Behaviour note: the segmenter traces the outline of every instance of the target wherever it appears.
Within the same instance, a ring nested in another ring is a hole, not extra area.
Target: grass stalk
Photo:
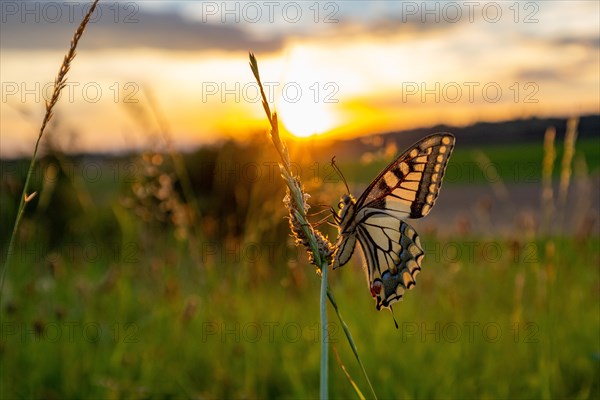
[[[283,178],[287,185],[286,195],[284,203],[289,212],[290,227],[297,244],[302,244],[306,249],[312,264],[316,265],[321,276],[320,303],[321,343],[320,372],[320,399],[328,399],[328,380],[329,376],[328,347],[328,332],[327,307],[326,303],[328,287],[327,273],[329,264],[333,253],[333,246],[320,232],[314,229],[308,220],[307,215],[309,207],[307,201],[310,196],[304,192],[299,178],[293,175],[290,165],[289,153],[284,142],[279,137],[278,120],[276,112],[271,112],[260,78],[257,61],[254,54],[250,53],[250,66],[261,92],[263,107],[271,125],[270,134],[273,143],[281,158],[280,170]]]
[[[45,107],[46,111],[40,127],[24,185],[16,217],[7,252],[7,254],[0,278],[0,306],[2,303],[2,299],[5,277],[12,260],[16,238],[26,205],[36,196],[37,192],[28,195],[31,178],[36,164],[39,146],[48,124],[52,118],[53,114],[53,110],[59,99],[62,91],[66,84],[66,76],[76,55],[76,48],[91,17],[96,8],[97,4],[99,0],[94,1],[75,32],[70,44],[70,48],[64,58],[54,82],[53,93],[50,102],[46,101]]]
[[[567,199],[572,173],[572,162],[575,152],[575,146],[577,138],[579,118],[568,118],[564,142],[564,150],[561,165],[561,170],[558,197],[559,222],[558,226],[562,229],[566,229],[566,213]]]
[[[271,111],[260,78],[257,61],[254,54],[250,53],[250,67],[259,86],[262,98],[262,104],[271,126],[270,132],[273,143],[280,156],[282,162],[280,166],[282,177],[287,185],[287,193],[284,202],[290,213],[290,227],[296,240],[296,244],[302,244],[307,250],[311,263],[316,265],[321,276],[320,299],[321,347],[320,370],[320,399],[328,399],[328,348],[329,336],[327,326],[328,322],[326,301],[329,300],[336,312],[350,346],[360,366],[374,398],[377,398],[371,383],[361,360],[349,329],[342,317],[328,283],[328,267],[332,258],[334,249],[330,242],[318,231],[314,229],[308,220],[307,213],[309,206],[307,201],[310,196],[304,192],[300,180],[292,174],[290,167],[289,153],[285,144],[279,137],[277,114]],[[360,399],[363,395],[354,384],[352,385]]]
[[[544,152],[542,168],[542,208],[543,216],[542,223],[542,232],[547,234],[550,229],[554,211],[554,196],[552,182],[552,174],[554,163],[556,157],[555,142],[556,131],[554,127],[547,127],[544,137]]]
[[[321,269],[320,309],[321,337],[322,341],[321,345],[320,368],[320,399],[328,399],[328,382],[329,378],[328,373],[328,341],[329,343],[328,332],[327,305],[326,302],[328,287],[328,282],[327,278],[328,270],[328,265],[323,265]]]
[[[164,143],[173,163],[175,173],[180,182],[182,190],[183,197],[186,203],[191,207],[192,213],[192,224],[194,227],[196,238],[200,238],[200,234],[197,230],[197,220],[200,215],[200,213],[193,187],[183,156],[174,146],[171,132],[166,118],[163,114],[151,90],[147,86],[144,90],[151,111],[154,116]]]
[[[189,241],[189,247],[191,255],[197,261],[201,260],[197,249],[201,248],[199,243],[201,236],[199,228],[200,209],[193,190],[191,179],[182,154],[175,148],[170,128],[167,119],[162,112],[156,99],[152,91],[149,87],[144,87],[143,90],[151,113],[156,123],[160,135],[173,164],[174,171],[181,186],[183,200],[188,207],[189,211],[188,216],[191,229],[193,234]]]

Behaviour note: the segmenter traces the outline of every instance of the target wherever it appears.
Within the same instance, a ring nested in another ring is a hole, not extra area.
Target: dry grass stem
[[[567,122],[567,126],[564,143],[564,151],[562,160],[558,204],[559,209],[563,210],[566,205],[568,191],[572,170],[571,165],[575,150],[575,146],[577,135],[578,118],[570,118]]]
[[[551,220],[554,210],[554,198],[552,182],[552,173],[556,155],[554,142],[555,142],[556,131],[554,127],[548,127],[545,133],[544,140],[544,151],[542,171],[542,222],[543,230],[547,230],[551,224]]]
[[[307,213],[310,207],[307,201],[311,196],[304,192],[302,185],[298,177],[294,176],[291,170],[289,154],[287,147],[280,137],[279,132],[277,112],[271,112],[261,81],[257,63],[254,54],[250,53],[250,67],[259,86],[262,97],[262,104],[271,126],[270,135],[272,141],[281,158],[281,174],[287,186],[286,195],[284,199],[284,204],[288,210],[290,225],[296,244],[302,244],[307,251],[311,263],[317,266],[319,271],[329,266],[333,253],[333,246],[326,237],[312,227],[307,217]]]
[[[65,56],[54,81],[53,93],[50,101],[45,103],[45,114],[40,127],[34,150],[24,185],[22,194],[10,241],[4,266],[0,280],[0,306],[2,297],[6,272],[10,264],[12,254],[14,250],[14,245],[18,230],[24,211],[26,203],[32,200],[36,193],[28,195],[29,185],[35,166],[40,142],[42,138],[48,123],[52,118],[53,114],[53,110],[59,99],[62,91],[66,85],[66,80],[67,74],[76,55],[77,46],[90,19],[95,10],[99,0],[95,0],[78,27],[71,41],[69,50]]]

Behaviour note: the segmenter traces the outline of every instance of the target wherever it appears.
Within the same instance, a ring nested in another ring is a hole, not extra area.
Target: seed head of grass
[[[16,237],[19,229],[20,223],[24,213],[25,205],[33,199],[37,193],[28,194],[29,189],[29,185],[36,163],[39,146],[47,125],[53,115],[53,109],[60,98],[60,94],[66,85],[66,76],[76,55],[76,48],[95,10],[99,0],[95,0],[82,20],[70,42],[70,46],[68,51],[64,58],[54,82],[53,94],[50,100],[45,103],[45,114],[40,127],[24,185],[21,198],[11,236],[4,265],[0,277],[0,306],[2,302],[2,296],[6,272],[10,264]]]
[[[289,221],[290,229],[297,245],[301,245],[305,247],[309,256],[309,261],[320,269],[320,265],[317,261],[311,244],[310,237],[315,239],[317,246],[317,253],[329,264],[333,255],[333,247],[326,237],[319,231],[313,228],[305,219],[310,207],[308,203],[310,195],[304,192],[298,179],[294,177],[291,179],[296,192],[302,193],[303,197],[301,201],[303,211],[299,210],[297,202],[293,201],[289,188],[283,201],[289,213]]]
[[[284,199],[284,205],[288,208],[290,228],[296,243],[304,246],[308,254],[311,263],[317,266],[318,272],[330,265],[334,248],[324,235],[312,227],[307,217],[309,206],[307,201],[311,196],[304,192],[302,185],[298,177],[294,176],[291,170],[289,154],[287,147],[280,137],[279,132],[277,112],[271,112],[261,81],[256,58],[250,52],[250,66],[261,91],[263,107],[271,125],[270,133],[271,139],[281,159],[281,175],[287,186],[286,195]]]

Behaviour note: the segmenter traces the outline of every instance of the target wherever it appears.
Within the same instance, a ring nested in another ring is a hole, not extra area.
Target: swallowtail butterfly
[[[376,299],[376,309],[390,308],[393,303],[402,299],[405,289],[411,289],[415,284],[415,278],[420,271],[424,252],[417,233],[404,219],[424,217],[429,213],[439,193],[446,166],[455,142],[454,136],[449,133],[438,133],[426,137],[414,144],[381,172],[358,199],[349,194],[344,195],[341,199],[338,212],[334,217],[339,232],[336,244],[333,263],[334,269],[342,266],[348,262],[352,255],[358,241],[366,262],[365,269],[372,297]]]

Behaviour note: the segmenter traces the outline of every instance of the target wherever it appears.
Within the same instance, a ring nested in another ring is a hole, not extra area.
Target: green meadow
[[[78,157],[52,152],[40,160],[31,185],[39,194],[28,204],[6,280],[2,299],[0,391],[1,398],[318,398],[319,391],[319,280],[303,249],[293,244],[283,206],[284,186],[277,173],[271,173],[277,156],[263,135],[246,144],[229,143],[176,158],[156,151],[117,157]],[[599,235],[594,229],[546,233],[536,226],[533,234],[516,228],[509,235],[468,233],[455,226],[419,231],[427,254],[415,288],[394,306],[397,330],[388,310],[376,311],[361,266],[361,258],[357,253],[350,264],[329,273],[330,284],[378,398],[596,398],[600,392]],[[331,398],[357,398],[342,366],[368,398],[369,390],[334,312],[329,308],[330,390]],[[28,163],[2,161],[2,249],[5,253]],[[496,165],[516,165],[525,158],[542,166],[543,150],[542,145],[478,148]],[[336,203],[345,189],[341,182],[326,183],[324,172],[304,181],[314,212]],[[365,186],[385,162],[377,160],[367,165],[338,160],[349,181]],[[588,160],[587,180],[597,181],[597,143],[577,143],[577,154]],[[471,181],[448,179],[436,205],[444,209],[444,191],[463,186],[488,188],[483,175]],[[460,167],[474,161],[473,149],[461,149],[459,143],[451,162]],[[183,183],[176,159],[184,162],[189,187]],[[319,226],[333,241],[336,232],[325,224]],[[541,190],[539,166],[533,182]]]

